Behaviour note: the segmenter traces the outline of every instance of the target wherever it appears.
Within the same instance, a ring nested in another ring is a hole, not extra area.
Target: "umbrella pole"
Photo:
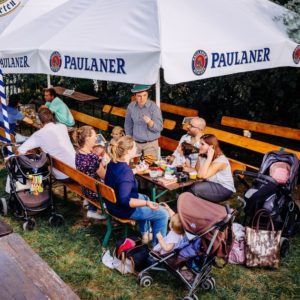
[[[158,72],[158,77],[157,81],[155,85],[156,99],[156,103],[159,108],[160,106],[160,87],[161,89],[160,80],[160,69]]]
[[[47,76],[47,87],[50,88],[51,86],[51,79],[49,73]]]
[[[158,77],[157,81],[155,85],[156,99],[156,103],[159,108],[160,106],[160,87],[161,89],[160,80],[160,68],[158,71]],[[161,149],[159,146],[158,151],[158,158],[160,161],[161,157]]]

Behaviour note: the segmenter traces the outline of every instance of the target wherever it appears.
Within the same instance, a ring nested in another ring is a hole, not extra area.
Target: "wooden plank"
[[[0,136],[4,138],[6,138],[5,129],[2,127],[0,127]],[[15,137],[12,133],[11,135],[10,133],[11,143],[15,143]],[[0,141],[0,143],[3,143],[3,141]]]
[[[176,121],[168,119],[164,119],[163,122],[163,128],[166,129],[170,130],[174,130],[174,129],[176,126]]]
[[[275,145],[257,140],[242,136],[228,132],[217,129],[210,127],[206,127],[205,132],[206,133],[213,134],[221,141],[230,144],[256,152],[264,154],[270,151],[276,151],[281,149],[281,146]],[[300,157],[300,152],[298,151],[287,148],[284,148],[285,151],[290,152],[296,154],[299,159]]]
[[[74,110],[70,110],[75,120],[77,121],[91,126],[104,131],[107,131],[109,126],[109,122],[98,118],[93,117],[88,115]]]
[[[126,114],[126,109],[114,106],[111,110],[111,114],[117,116],[125,118]],[[174,129],[176,125],[176,121],[168,119],[164,119],[163,124],[163,128],[165,129],[172,130]]]
[[[160,107],[162,111],[178,115],[186,117],[194,117],[198,116],[199,113],[198,110],[193,109],[179,106],[169,104],[165,103],[161,103]]]
[[[61,279],[30,247],[18,234],[14,233],[0,238],[0,282],[1,300],[20,299],[40,300],[47,299],[63,299],[78,300],[79,298]]]
[[[300,140],[300,129],[297,129],[286,127],[264,123],[256,122],[243,119],[236,118],[225,116],[223,116],[221,122],[222,125],[236,128],[245,129],[256,132],[282,137],[295,140]]]
[[[116,107],[114,106],[111,111],[111,114],[117,116],[121,117],[125,117],[126,115],[126,109],[118,107]]]
[[[199,111],[195,109],[185,108],[187,107],[178,106],[162,102],[161,101],[160,106],[161,111],[162,111],[178,115],[186,117],[192,117],[197,116],[199,115]],[[135,101],[135,95],[132,95],[131,98],[131,102],[134,101]]]
[[[57,86],[58,87],[54,87],[54,89],[59,96],[64,96],[72,99],[78,101],[82,102],[89,101],[98,100],[98,97],[93,96],[89,95],[79,92],[68,90],[67,89],[63,87]]]
[[[159,139],[159,146],[163,149],[170,151],[175,151],[178,145],[179,141],[163,136],[162,135]]]
[[[63,184],[72,191],[74,192],[80,197],[86,200],[92,204],[96,207],[101,210],[101,208],[99,202],[94,201],[89,198],[88,198],[83,194],[82,189],[80,184],[76,182],[65,182],[61,181],[62,185]]]
[[[102,111],[102,112],[106,113],[110,113],[112,106],[111,105],[107,105],[107,104],[103,106]]]

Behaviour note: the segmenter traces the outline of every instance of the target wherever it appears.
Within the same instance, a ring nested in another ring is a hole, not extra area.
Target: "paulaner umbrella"
[[[284,8],[266,0],[110,0],[71,0],[24,26],[0,38],[0,67],[4,73],[38,73],[132,83],[154,84],[157,80],[160,67],[164,70],[164,79],[171,84],[242,72],[286,66],[300,67],[300,46],[290,38],[282,21],[283,16],[292,13]]]

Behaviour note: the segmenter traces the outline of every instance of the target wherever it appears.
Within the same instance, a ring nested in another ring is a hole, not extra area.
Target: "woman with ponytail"
[[[166,235],[168,216],[167,211],[157,203],[150,201],[148,196],[144,195],[138,193],[138,185],[134,175],[137,169],[132,170],[129,166],[130,160],[136,156],[136,145],[133,139],[129,136],[122,136],[116,143],[112,145],[111,150],[112,161],[108,164],[104,183],[113,188],[116,194],[117,200],[116,204],[106,201],[107,208],[110,214],[119,218],[136,220],[138,224],[143,237],[143,241],[146,242],[149,240],[150,232],[152,226],[153,238],[153,245],[157,244],[156,234],[160,232],[164,236]]]
[[[106,161],[110,161],[108,156],[104,158],[100,159],[99,156],[92,152],[96,143],[96,133],[92,126],[82,126],[74,131],[73,136],[73,140],[77,147],[77,152],[75,158],[75,164],[77,169],[85,174],[98,180],[103,180],[105,175],[106,169]],[[88,208],[87,217],[97,219],[105,219],[105,217],[99,214],[96,207],[90,203],[88,203]],[[96,201],[98,201],[98,196],[90,190],[86,188],[82,187],[83,192],[86,197]]]

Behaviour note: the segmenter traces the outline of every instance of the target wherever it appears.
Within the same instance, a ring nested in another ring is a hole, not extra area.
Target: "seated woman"
[[[96,141],[96,133],[92,126],[83,126],[73,131],[73,139],[77,146],[77,152],[75,158],[75,164],[77,169],[86,174],[98,180],[104,179],[106,170],[106,163],[108,159],[104,160],[102,157],[102,161],[97,154],[93,153],[93,151]],[[97,219],[105,219],[105,217],[97,213],[97,208],[89,202],[88,207],[87,217]],[[98,196],[90,190],[82,187],[85,197],[89,198],[98,202]]]
[[[219,202],[224,201],[231,197],[235,190],[233,178],[230,165],[228,160],[223,153],[215,136],[211,134],[206,134],[201,137],[201,141],[198,160],[196,164],[197,177],[204,180],[202,181],[198,181],[193,184],[190,191],[198,197],[214,202]]]
[[[162,207],[158,204],[150,201],[147,196],[138,193],[138,185],[133,172],[139,171],[135,169],[133,171],[129,166],[130,160],[136,156],[136,145],[133,139],[127,135],[119,139],[116,143],[112,145],[111,151],[112,161],[108,164],[105,179],[105,184],[106,184],[114,189],[116,194],[117,200],[116,204],[106,201],[107,208],[110,214],[119,218],[137,220],[145,243],[146,242],[150,231],[150,225],[151,223],[153,234],[153,245],[157,244],[157,233],[160,232],[162,236],[166,235],[168,219],[168,214],[165,208]]]

